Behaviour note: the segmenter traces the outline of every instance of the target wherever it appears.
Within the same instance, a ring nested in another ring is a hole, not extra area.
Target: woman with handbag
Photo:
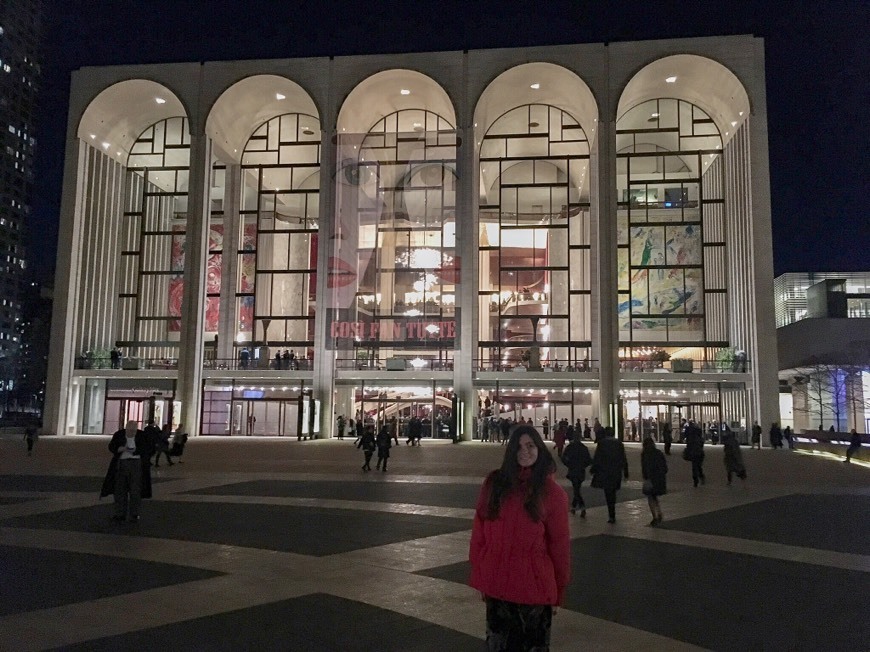
[[[649,506],[653,517],[648,526],[654,527],[662,522],[663,516],[658,497],[667,492],[666,485],[667,464],[664,454],[658,450],[654,441],[650,437],[643,440],[641,459],[642,475],[644,480],[642,491],[647,497]]]

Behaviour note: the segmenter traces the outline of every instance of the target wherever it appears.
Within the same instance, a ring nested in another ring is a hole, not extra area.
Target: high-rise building
[[[547,424],[596,418],[625,437],[686,419],[740,428],[777,419],[777,380],[763,43],[752,35],[475,51],[83,68],[72,75],[45,421],[47,433],[112,433],[128,419],[181,423],[194,435],[331,436],[340,418],[422,427],[424,437],[479,438],[493,418]]]
[[[20,346],[21,297],[26,263],[24,236],[32,202],[36,140],[34,132],[36,120],[36,102],[40,76],[40,43],[43,4],[41,0],[0,0],[0,380],[2,387],[0,410],[7,408],[10,392],[14,391],[19,373],[18,355]]]

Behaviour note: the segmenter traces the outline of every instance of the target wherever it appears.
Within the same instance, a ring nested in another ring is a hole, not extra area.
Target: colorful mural
[[[221,275],[222,253],[224,245],[224,230],[222,224],[211,224],[209,231],[209,253],[207,258],[206,294],[211,295],[219,295],[221,288]],[[179,332],[184,288],[183,273],[170,277],[168,291],[169,315],[174,318],[169,323],[169,332]],[[254,286],[256,253],[240,254],[239,293],[254,293]],[[183,272],[185,261],[185,248],[186,242],[185,227],[177,224],[172,240],[170,267],[173,271]],[[253,322],[254,296],[240,298],[239,307],[239,332],[250,332]],[[204,332],[217,332],[219,321],[219,301],[217,296],[209,296],[206,301]],[[255,252],[256,232],[256,224],[245,224],[242,242],[243,251]]]
[[[619,240],[628,235],[631,243],[629,249],[621,248],[616,256],[619,290],[628,290],[630,294],[621,293],[618,308],[619,329],[626,338],[628,331],[658,331],[701,332],[703,324],[700,318],[663,319],[650,317],[654,315],[671,316],[701,315],[703,311],[703,277],[701,268],[687,268],[675,266],[702,264],[702,248],[700,227],[691,223],[671,226],[634,226],[618,233]],[[638,319],[635,315],[650,315]]]

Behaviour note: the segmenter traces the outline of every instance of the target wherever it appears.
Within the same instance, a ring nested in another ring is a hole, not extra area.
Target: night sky
[[[854,271],[870,269],[870,220],[868,210],[870,130],[868,110],[870,70],[870,1],[686,1],[540,0],[533,2],[477,0],[407,0],[403,2],[366,2],[251,0],[246,2],[211,0],[45,0],[47,17],[38,131],[37,186],[31,234],[32,270],[37,281],[53,280],[70,72],[83,66],[456,50],[742,34],[753,34],[765,38],[775,274],[790,271]]]

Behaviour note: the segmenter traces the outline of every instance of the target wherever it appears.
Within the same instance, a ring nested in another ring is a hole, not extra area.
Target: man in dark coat
[[[614,438],[613,427],[607,427],[602,429],[593,460],[591,471],[593,475],[591,486],[603,489],[607,504],[609,517],[608,523],[615,524],[615,514],[616,492],[620,489],[623,476],[627,480],[629,476],[628,464],[623,443]]]
[[[161,433],[160,428],[155,425],[155,419],[149,419],[145,428],[144,431],[145,436],[150,440],[150,448],[152,456],[158,449],[160,443]]]
[[[381,426],[376,438],[378,457],[376,468],[385,472],[387,471],[387,466],[393,439],[388,425],[386,423]]]
[[[672,426],[670,421],[666,421],[662,427],[662,436],[664,444],[664,451],[665,455],[670,455],[671,448],[673,441],[672,430]]]
[[[129,420],[125,428],[115,432],[109,444],[109,449],[113,456],[100,493],[101,497],[113,494],[115,503],[115,513],[112,519],[116,521],[123,521],[128,517],[131,522],[139,521],[139,511],[142,498],[152,498],[150,468],[150,458],[153,453],[152,440],[142,431],[137,429],[137,421]]]
[[[689,421],[685,433],[685,448],[683,453],[683,457],[686,461],[690,461],[692,466],[692,476],[695,488],[700,484],[705,484],[705,477],[703,469],[703,462],[705,456],[703,434],[700,427],[693,421]]]
[[[751,435],[751,447],[761,449],[761,442],[762,428],[756,420],[752,426]]]
[[[581,519],[586,517],[586,507],[581,492],[581,487],[585,477],[585,470],[593,462],[587,447],[582,442],[582,435],[580,429],[574,429],[572,438],[561,457],[562,461],[568,468],[567,478],[571,481],[573,489],[573,496],[571,506],[571,513],[576,515],[576,511],[579,507]]]

